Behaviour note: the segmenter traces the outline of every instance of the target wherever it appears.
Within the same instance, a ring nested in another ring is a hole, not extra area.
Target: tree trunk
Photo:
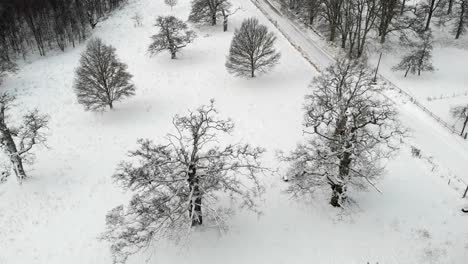
[[[341,42],[341,48],[344,49],[346,48],[347,36],[347,34],[343,34],[345,35],[342,35]]]
[[[193,195],[189,203],[189,214],[191,221],[191,226],[197,226],[202,225],[202,199],[200,190],[199,185],[199,180],[196,174],[196,168],[192,163],[189,167],[188,178],[190,193]]]
[[[228,17],[226,16],[224,16],[223,25],[223,30],[225,33],[228,29]]]
[[[466,4],[466,0],[463,0],[461,3],[460,9],[460,13],[457,30],[456,33],[455,39],[458,39],[460,36],[463,30],[464,24],[464,20]]]
[[[430,24],[434,10],[435,1],[437,0],[431,0],[431,4],[429,10],[428,16],[425,28],[425,31],[429,29],[430,25]]]
[[[382,34],[380,37],[380,42],[381,44],[385,43],[386,39],[386,35],[388,34]]]
[[[460,136],[463,136],[463,134],[466,128],[466,126],[468,123],[468,113],[467,116],[466,115],[465,120],[463,124],[462,130],[460,134]]]
[[[111,110],[113,109],[113,102],[111,101],[110,100],[108,104]]]
[[[330,34],[329,41],[334,41],[336,37],[336,24],[333,22],[331,22],[330,25]]]
[[[448,3],[447,15],[450,15],[452,13],[453,1],[454,0],[449,0]]]
[[[406,78],[410,69],[411,65],[410,67],[409,65],[405,73],[404,77]]]
[[[254,60],[255,59],[251,58],[251,77],[254,78],[255,76],[255,69]]]
[[[330,183],[332,190],[332,196],[330,202],[330,204],[334,207],[342,207],[346,199],[346,186],[341,184]]]
[[[10,132],[6,125],[2,124],[0,126],[0,137],[1,143],[6,151],[9,157],[13,167],[13,169],[18,180],[21,183],[24,178],[26,178],[26,173],[25,173],[21,157],[20,157]]]
[[[171,59],[176,59],[176,52],[177,51],[171,50]]]
[[[216,12],[212,13],[212,26],[216,25],[216,20],[217,20],[216,16]]]
[[[401,6],[400,15],[402,15],[404,11],[406,0],[403,0]]]
[[[311,12],[309,15],[309,25],[313,25],[314,20],[315,18],[313,14]]]

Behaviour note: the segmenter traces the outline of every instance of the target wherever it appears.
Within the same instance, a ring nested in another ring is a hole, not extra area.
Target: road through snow
[[[447,130],[434,120],[405,97],[400,95],[395,91],[389,91],[387,94],[397,105],[401,115],[402,123],[411,130],[411,136],[409,140],[411,144],[421,149],[422,154],[427,157],[432,157],[435,162],[446,170],[449,175],[444,175],[456,179],[461,187],[468,184],[468,146],[467,142]],[[334,61],[333,56],[321,48],[314,42],[314,38],[319,39],[315,32],[309,29],[305,32],[293,21],[285,15],[268,0],[253,0],[254,4],[264,13],[294,47],[299,50],[304,57],[319,71]]]

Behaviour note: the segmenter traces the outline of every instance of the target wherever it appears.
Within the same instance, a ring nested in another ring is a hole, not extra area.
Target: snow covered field
[[[404,72],[395,72],[390,69],[399,63],[404,52],[397,48],[392,49],[382,57],[381,72],[390,80],[409,93],[428,109],[451,125],[455,125],[457,130],[461,130],[463,121],[452,117],[450,113],[451,107],[457,106],[466,105],[468,101],[468,71],[466,65],[468,58],[468,38],[465,36],[456,41],[453,36],[445,32],[436,32],[437,36],[434,43],[433,64],[435,68],[435,72],[424,72],[421,76],[413,75],[404,78]]]
[[[84,46],[23,63],[17,74],[7,78],[2,86],[18,94],[19,109],[37,108],[51,116],[48,149],[37,149],[37,161],[29,173],[33,177],[19,187],[13,176],[8,182],[0,186],[0,264],[112,263],[108,244],[96,239],[104,229],[104,217],[108,210],[126,201],[126,195],[112,183],[111,177],[118,161],[125,157],[126,151],[135,148],[136,138],[145,137],[157,140],[171,130],[171,116],[206,103],[213,97],[222,115],[232,117],[236,124],[234,138],[267,148],[265,165],[276,169],[275,150],[290,150],[302,137],[302,103],[309,83],[317,73],[249,0],[234,1],[242,10],[230,19],[230,32],[222,32],[222,26],[198,28],[199,37],[173,61],[166,52],[150,58],[146,51],[151,35],[155,33],[154,19],[157,15],[172,13],[185,20],[189,11],[189,0],[180,1],[173,11],[160,0],[135,0],[97,26],[93,34],[116,47],[119,58],[128,65],[137,89],[136,96],[116,105],[116,110],[103,113],[85,112],[72,91],[74,71]],[[268,190],[264,198],[262,216],[241,212],[230,221],[231,230],[221,237],[215,230],[204,230],[196,233],[187,242],[176,246],[166,241],[131,258],[128,263],[357,263],[447,263],[464,264],[468,256],[468,219],[459,210],[463,203],[459,194],[424,161],[411,157],[409,147],[404,146],[399,156],[388,164],[388,172],[379,184],[383,194],[371,190],[354,195],[358,206],[349,211],[342,212],[331,208],[320,194],[307,201],[295,201],[282,191],[286,185],[278,175],[264,175]],[[236,78],[226,72],[224,64],[234,28],[240,25],[242,18],[255,16],[278,35],[277,47],[282,53],[280,64],[269,74],[252,80]],[[423,135],[427,117],[404,114],[402,118],[421,124],[421,131],[415,131],[415,136]],[[131,18],[138,11],[143,17],[143,27],[134,27]],[[451,152],[440,148],[442,142],[433,147],[449,160]],[[423,143],[432,141],[431,134],[412,139]],[[457,171],[464,171],[461,164]]]

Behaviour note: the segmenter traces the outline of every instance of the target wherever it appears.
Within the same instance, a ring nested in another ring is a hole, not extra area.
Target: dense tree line
[[[406,33],[408,29],[412,32],[428,31],[433,24],[442,25],[453,28],[454,38],[459,38],[463,34],[468,23],[467,14],[467,0],[425,0],[410,4],[404,0],[283,0],[283,7],[292,10],[308,24],[312,25],[325,33],[331,42],[338,42],[341,48],[345,49],[350,57],[360,57],[363,53],[370,37],[378,37],[380,42],[384,43],[390,33]],[[439,20],[434,21],[435,17]]]
[[[41,56],[45,55],[48,50],[58,48],[63,50],[68,46],[73,46],[77,43],[85,39],[88,34],[89,29],[94,28],[99,21],[105,17],[108,13],[117,8],[127,0],[86,0],[82,1],[78,0],[17,0],[0,3],[0,51],[2,55],[8,57],[12,54],[20,54],[24,56],[31,50],[36,49]]]

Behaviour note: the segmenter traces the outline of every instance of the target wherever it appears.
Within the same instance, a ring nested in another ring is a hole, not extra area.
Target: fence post
[[[462,198],[465,198],[468,192],[468,184],[465,190],[464,194]]]

